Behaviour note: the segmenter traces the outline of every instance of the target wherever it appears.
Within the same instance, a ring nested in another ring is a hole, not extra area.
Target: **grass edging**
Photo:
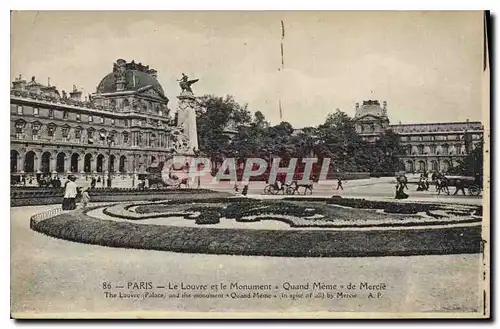
[[[399,230],[372,230],[368,231],[350,230],[343,231],[319,230],[300,231],[290,230],[219,229],[202,226],[198,228],[158,225],[147,225],[98,219],[88,216],[81,209],[47,219],[31,223],[31,228],[36,231],[57,238],[77,242],[111,247],[192,253],[261,256],[296,257],[348,257],[425,255],[477,253],[481,250],[481,226],[451,227],[446,228]]]

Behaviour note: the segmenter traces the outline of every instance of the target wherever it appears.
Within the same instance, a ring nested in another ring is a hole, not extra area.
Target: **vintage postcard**
[[[10,138],[11,316],[19,318],[490,318],[490,75],[488,39],[488,11],[224,11],[15,11],[11,13]]]

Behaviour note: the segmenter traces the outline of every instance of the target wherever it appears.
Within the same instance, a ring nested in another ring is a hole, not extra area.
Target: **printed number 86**
[[[103,282],[102,287],[104,289],[111,289],[111,283],[107,282]]]

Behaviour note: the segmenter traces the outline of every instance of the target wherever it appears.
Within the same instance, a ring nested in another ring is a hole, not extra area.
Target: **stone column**
[[[91,159],[91,164],[90,168],[93,175],[94,172],[96,172],[97,163],[97,159],[95,155],[93,155]]]
[[[17,167],[17,172],[25,171],[24,170],[24,154],[21,154],[21,152],[19,152],[20,155],[18,156]]]
[[[77,162],[77,166],[76,171],[79,173],[84,170],[83,169],[84,157],[86,155],[79,154]]]
[[[71,171],[71,157],[69,156],[65,156],[64,161],[64,169],[66,173],[70,173]]]
[[[51,156],[50,159],[50,170],[51,172],[56,170],[56,164],[57,166],[56,158],[57,160],[56,156]]]
[[[40,169],[41,165],[41,156],[40,156],[36,153],[35,152],[34,163],[34,172],[37,173],[41,168]]]

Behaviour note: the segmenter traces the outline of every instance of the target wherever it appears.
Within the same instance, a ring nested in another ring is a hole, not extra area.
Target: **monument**
[[[182,72],[182,78],[178,80],[181,91],[180,95],[178,96],[177,113],[178,113],[177,130],[174,134],[178,137],[174,145],[177,153],[185,155],[194,155],[198,148],[198,142],[196,120],[196,114],[195,110],[198,105],[197,101],[191,88],[192,84],[196,83],[198,79],[191,80]]]

